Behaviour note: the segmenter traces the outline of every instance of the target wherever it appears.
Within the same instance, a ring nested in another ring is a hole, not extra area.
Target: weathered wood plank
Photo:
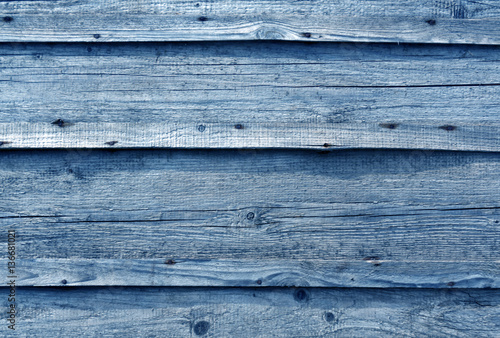
[[[1,80],[0,148],[87,147],[109,147],[109,141],[116,147],[240,147],[321,147],[326,143],[334,147],[405,148],[498,151],[498,112],[500,108],[500,71],[498,65],[500,51],[499,47],[471,46],[410,46],[331,44],[295,44],[261,42],[257,43],[92,45],[0,44]],[[245,127],[235,131],[237,124]]]
[[[497,122],[500,105],[500,48],[490,46],[446,46],[347,44],[294,44],[279,42],[236,43],[102,44],[0,44],[1,105],[0,122],[52,122],[60,118],[68,123],[89,122],[188,122],[192,123],[299,122],[369,122],[378,123],[416,121],[428,121],[445,124],[456,122],[475,124],[483,122]]]
[[[78,258],[55,259],[19,259],[17,263],[16,278],[16,285],[21,286],[206,286],[229,287],[359,287],[382,288],[442,288],[446,289],[467,288],[471,289],[486,288],[500,288],[500,280],[499,275],[500,261],[439,261],[428,259],[424,261],[392,259],[392,256],[386,259],[370,256],[353,260],[332,258],[320,260],[316,259],[308,260],[301,258],[268,259],[252,252],[251,257],[236,259],[85,259]],[[12,278],[3,275],[2,282],[5,286]],[[0,259],[0,263],[7,267],[7,259]],[[221,252],[218,256],[231,256]],[[21,246],[26,243],[21,240]]]
[[[471,0],[430,1],[426,0],[404,2],[393,0],[374,1],[366,0],[350,0],[336,1],[320,0],[306,1],[266,0],[253,1],[249,0],[235,2],[227,0],[188,2],[181,0],[161,2],[151,0],[137,1],[64,0],[60,1],[0,1],[1,24],[0,41],[42,41],[46,42],[63,41],[186,41],[213,40],[263,40],[325,41],[406,42],[486,44],[500,44],[500,13],[496,0],[475,1]]]
[[[77,331],[79,336],[194,337],[287,337],[338,336],[371,337],[419,337],[423,336],[442,337],[496,337],[500,327],[500,296],[498,290],[406,290],[280,288],[253,289],[226,288],[112,288],[18,288],[18,310],[16,334],[23,336],[74,336]],[[7,335],[6,308],[2,307],[2,321],[1,332]]]
[[[467,287],[497,286],[499,282],[500,153],[480,153],[405,151],[334,151],[328,154],[302,151],[169,151],[163,150],[135,151],[72,150],[68,151],[0,151],[2,166],[0,170],[0,223],[3,229],[16,229],[19,246],[19,264],[27,264],[24,277],[28,285],[55,284],[62,278],[77,284],[119,283],[108,266],[118,266],[116,259],[137,266],[129,282],[168,285],[254,285],[260,277],[262,285],[373,286],[449,287],[447,283],[460,283]],[[73,259],[76,266],[65,270],[66,278],[53,268],[59,264],[71,264]],[[169,260],[179,262],[172,267],[163,263]],[[316,272],[308,277],[307,269]],[[139,260],[147,260],[142,268]]]
[[[323,124],[313,123],[295,123],[201,124],[162,123],[158,124],[118,123],[79,123],[72,125],[65,124],[62,119],[52,123],[14,123],[8,124],[0,123],[0,149],[87,148],[224,148],[281,148],[332,149],[369,148],[480,151],[500,152],[500,125],[402,125],[398,124],[334,123]]]

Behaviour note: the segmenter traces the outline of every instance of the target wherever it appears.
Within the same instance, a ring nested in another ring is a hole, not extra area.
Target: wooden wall
[[[414,1],[370,0],[142,1],[63,0],[59,1],[0,1],[0,218],[2,249],[1,334],[17,336],[222,337],[372,336],[377,337],[500,337],[500,7],[497,1],[420,0]],[[8,230],[16,232],[16,331],[8,328],[9,309]]]

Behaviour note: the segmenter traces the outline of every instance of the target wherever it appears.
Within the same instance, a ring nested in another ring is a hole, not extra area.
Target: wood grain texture
[[[26,264],[24,278],[26,285],[55,285],[63,278],[73,283],[86,285],[119,284],[125,273],[119,267],[119,260],[131,264],[133,273],[126,282],[141,285],[254,285],[260,278],[263,285],[410,287],[448,287],[457,284],[466,287],[493,287],[499,284],[499,192],[500,158],[498,153],[477,153],[414,151],[336,151],[326,154],[302,151],[182,151],[148,150],[137,151],[71,150],[67,151],[1,151],[0,190],[0,223],[4,229],[17,229],[20,265]],[[165,264],[169,259],[179,264]],[[57,265],[68,267],[57,271]]]
[[[445,46],[329,43],[315,44],[276,42],[235,42],[231,43],[99,44],[0,44],[1,105],[0,123],[24,122],[47,123],[60,119],[69,123],[88,122],[187,122],[191,123],[308,122],[367,122],[380,123],[416,121],[432,122],[437,124],[498,122],[498,112],[500,108],[500,49],[495,46]]]
[[[177,259],[180,254],[164,256],[171,259],[111,259],[53,258],[25,259],[21,257],[17,263],[16,286],[191,286],[224,287],[296,287],[403,288],[454,289],[458,288],[479,289],[500,288],[500,280],[498,272],[500,265],[498,260],[489,262],[462,260],[437,261],[429,259],[419,261],[410,259],[401,261],[392,257],[385,259],[375,256],[369,256],[350,260],[333,257],[329,259],[310,259],[296,258],[270,259],[251,252],[247,257],[236,259],[217,258],[209,259]],[[5,286],[12,278],[3,275],[2,282]],[[230,257],[229,252],[219,253],[219,257]],[[0,263],[7,265],[7,259],[0,259]],[[23,246],[26,241],[20,241]],[[156,256],[162,255],[157,252]]]
[[[292,44],[280,42],[237,43],[145,44],[54,44],[0,44],[1,77],[0,148],[110,147],[130,148],[134,147],[257,148],[277,147],[316,148],[327,144],[334,148],[391,148],[498,151],[500,95],[499,47],[483,46],[407,46],[358,44]]]
[[[500,296],[498,290],[405,290],[280,288],[251,289],[229,288],[111,288],[18,288],[19,310],[16,329],[17,336],[74,336],[77,331],[80,336],[167,337],[316,337],[320,336],[379,337],[420,337],[424,336],[441,337],[495,337],[500,328]],[[6,325],[1,325],[1,334],[8,334]],[[6,309],[2,306],[2,320],[6,315]]]
[[[366,148],[479,151],[500,152],[500,125],[432,125],[368,124],[364,123],[348,124],[289,123],[203,124],[162,123],[158,124],[118,123],[81,123],[65,126],[61,123],[36,124],[30,123],[0,124],[1,149],[88,148],[147,148],[216,149],[220,148],[225,149],[293,148],[298,149],[359,149]]]
[[[241,1],[216,0],[195,2],[179,0],[165,2],[149,0],[141,1],[64,0],[60,1],[0,1],[0,14],[3,18],[1,22],[0,41],[52,42],[57,41],[153,41],[254,40],[331,41],[401,42],[485,44],[498,44],[500,40],[500,12],[496,0],[473,1],[469,0],[424,0],[404,2],[394,0],[364,1],[354,0],[331,1],[325,0],[301,1],[273,0]]]

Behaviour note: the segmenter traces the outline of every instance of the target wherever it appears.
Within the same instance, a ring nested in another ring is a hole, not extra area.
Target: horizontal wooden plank
[[[169,41],[232,40],[264,40],[398,42],[486,44],[500,44],[500,12],[495,0],[430,1],[422,0],[405,3],[394,0],[293,1],[281,0],[238,1],[220,0],[189,2],[182,0],[163,2],[148,0],[138,2],[134,0],[115,2],[95,0],[66,0],[62,1],[0,1],[1,24],[0,41],[52,42],[58,41]]]
[[[500,151],[500,125],[467,125],[463,126],[451,125],[403,125],[391,123],[387,124],[339,124],[295,123],[205,124],[185,124],[175,123],[149,124],[127,123],[80,123],[66,126],[61,119],[51,123],[30,123],[0,124],[0,149],[87,148],[209,148],[253,148],[284,148],[329,149],[371,148],[475,151]]]
[[[104,336],[219,337],[284,337],[339,336],[416,337],[421,336],[444,337],[495,337],[500,328],[500,296],[498,290],[404,290],[283,288],[279,289],[199,288],[21,288],[17,290],[18,311],[16,319],[15,334],[23,336],[73,336],[77,333],[82,336]],[[3,305],[1,318],[4,322],[0,329],[3,334],[9,334],[6,320],[7,310]]]
[[[238,259],[171,259],[175,256],[164,259],[78,259],[74,258],[58,259],[18,259],[15,278],[17,286],[190,286],[243,287],[337,287],[404,288],[443,288],[447,289],[466,288],[473,289],[488,288],[500,288],[499,268],[500,260],[488,262],[482,261],[465,261],[401,260],[369,256],[355,260],[341,259],[306,260],[302,259],[268,259],[252,254],[256,259],[249,257]],[[1,284],[6,285],[12,278],[4,274]],[[0,263],[7,267],[8,259],[0,259]]]
[[[81,150],[0,151],[0,225],[4,230],[1,241],[7,241],[7,229],[16,230],[22,278],[25,285],[54,285],[62,280],[79,285],[130,283],[134,285],[255,285],[260,278],[262,285],[406,287],[449,287],[457,284],[466,287],[493,287],[499,284],[500,153],[484,153],[419,151],[334,151],[327,153],[305,151],[207,150],[192,151],[170,150]],[[130,277],[122,279],[126,272],[119,267],[120,261],[130,265]]]
[[[0,148],[119,147],[243,148],[276,147],[317,148],[326,144],[341,148],[393,148],[498,151],[498,112],[500,108],[500,88],[499,47],[483,46],[410,46],[331,44],[300,45],[278,42],[232,43],[64,45],[32,44],[0,45],[1,77]]]
[[[1,105],[0,123],[29,122],[51,122],[61,119],[69,123],[88,122],[155,122],[226,123],[273,122],[371,122],[375,123],[429,121],[438,124],[497,122],[500,105],[500,48],[490,46],[451,46],[360,44],[293,44],[281,42],[241,42],[237,43],[97,44],[0,44]]]

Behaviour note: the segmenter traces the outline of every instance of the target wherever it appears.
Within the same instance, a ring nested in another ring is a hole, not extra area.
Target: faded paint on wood
[[[2,165],[0,173],[2,203],[0,210],[2,227],[17,229],[22,255],[20,261],[32,259],[23,277],[28,285],[56,284],[63,276],[53,268],[59,264],[44,259],[84,260],[67,279],[78,284],[114,282],[113,271],[98,267],[117,266],[110,260],[121,259],[137,267],[135,260],[148,260],[145,266],[136,268],[130,281],[149,276],[146,284],[177,285],[250,285],[262,278],[262,285],[367,286],[401,286],[448,287],[449,281],[469,287],[497,287],[499,280],[499,226],[500,158],[498,153],[379,151],[334,151],[328,154],[302,151],[195,151],[133,150],[127,151],[72,150],[68,151],[5,151],[0,153]],[[307,266],[299,266],[301,261],[310,262],[314,276],[307,277]],[[180,263],[170,267],[163,263],[171,259]],[[81,275],[96,263],[94,273]],[[266,273],[260,273],[268,263],[273,264]],[[242,271],[236,270],[240,260]]]
[[[403,2],[395,0],[371,1],[348,0],[338,1],[319,0],[307,1],[266,0],[237,2],[224,0],[188,2],[181,0],[162,2],[149,0],[145,1],[129,0],[125,1],[74,0],[59,1],[0,1],[1,28],[0,41],[52,42],[57,41],[175,41],[224,40],[267,40],[397,42],[488,44],[498,44],[500,40],[500,15],[496,0],[475,1],[469,0],[432,1],[426,0]]]
[[[495,337],[500,328],[500,296],[498,290],[404,290],[284,288],[246,289],[234,288],[125,288],[119,287],[97,288],[71,288],[22,288],[18,290],[21,305],[16,333],[22,336],[74,336],[76,332],[82,336],[195,337],[285,337],[336,336],[419,337],[423,336],[442,337]],[[6,333],[6,325],[1,325],[0,332]]]

